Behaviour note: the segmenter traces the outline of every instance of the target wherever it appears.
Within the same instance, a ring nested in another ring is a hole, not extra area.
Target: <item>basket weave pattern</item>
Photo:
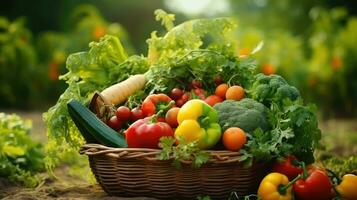
[[[239,195],[246,195],[256,192],[259,183],[265,175],[269,172],[270,164],[266,163],[258,163],[249,168],[243,167],[239,160],[240,155],[238,152],[224,151],[207,151],[211,156],[209,162],[197,169],[192,169],[190,161],[183,161],[183,165],[182,169],[176,169],[172,164],[172,160],[159,161],[156,157],[161,151],[157,149],[133,148],[112,148],[97,144],[86,144],[81,147],[81,154],[86,154],[89,158],[90,166],[98,182],[101,186],[108,194],[118,196],[144,196],[162,199],[175,197],[188,198],[194,198],[201,195],[208,195],[212,198],[219,199],[227,198],[233,190]]]

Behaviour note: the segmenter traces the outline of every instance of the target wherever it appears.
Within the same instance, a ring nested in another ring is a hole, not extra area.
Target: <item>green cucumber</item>
[[[126,141],[124,137],[109,127],[103,122],[92,112],[86,107],[76,100],[71,100],[67,105],[69,113],[72,119],[76,125],[87,142],[95,140],[102,144],[106,146],[122,148],[128,147]]]
[[[76,126],[87,143],[99,143],[89,132],[85,126],[85,125],[80,122],[82,121],[80,115],[77,114],[77,113],[72,107],[68,106],[68,110],[69,114]]]

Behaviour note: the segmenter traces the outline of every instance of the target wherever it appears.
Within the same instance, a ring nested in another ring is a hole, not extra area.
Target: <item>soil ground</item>
[[[153,198],[138,197],[136,198],[116,197],[108,196],[101,188],[98,184],[89,183],[87,180],[74,176],[69,173],[69,166],[64,165],[56,169],[55,173],[58,178],[50,178],[47,174],[43,174],[44,178],[44,182],[36,188],[31,189],[13,185],[6,180],[0,178],[0,199],[8,200],[13,199],[27,200],[54,199],[65,200],[69,199],[88,200],[100,199],[105,200],[112,200],[116,199],[121,200],[149,200]],[[357,155],[357,119],[352,120],[329,120],[319,124],[323,134],[323,143],[325,144],[328,151],[332,151],[337,155],[342,156]],[[28,112],[14,111],[19,115],[25,119],[31,119],[33,122],[33,138],[42,142],[46,142],[46,135],[45,126],[42,121],[41,112]]]

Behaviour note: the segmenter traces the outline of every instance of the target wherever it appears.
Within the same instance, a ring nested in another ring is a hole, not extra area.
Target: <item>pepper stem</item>
[[[206,117],[199,119],[199,121],[201,125],[201,127],[208,127],[209,125],[209,121],[210,119],[207,115]]]
[[[280,185],[278,188],[278,190],[280,194],[284,195],[286,194],[286,190],[290,187],[297,181],[302,178],[302,175],[300,174],[296,177],[286,185]]]
[[[175,106],[175,101],[171,100],[167,105],[161,105],[157,107],[160,112],[161,110],[165,112],[170,109],[174,104]]]
[[[157,118],[165,111],[161,110],[159,112],[151,116],[150,123],[156,123],[157,122]]]

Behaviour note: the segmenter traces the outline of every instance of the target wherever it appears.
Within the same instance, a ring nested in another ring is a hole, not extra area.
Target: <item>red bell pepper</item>
[[[288,156],[281,161],[277,161],[274,165],[273,168],[273,172],[277,172],[283,174],[287,176],[289,180],[293,180],[296,177],[303,172],[303,170],[300,165],[300,164],[296,157],[292,155],[291,155],[289,156]]]
[[[156,115],[153,117],[147,117],[143,119],[140,119],[135,122],[125,131],[125,135],[127,143],[129,148],[159,148],[158,145],[161,137],[166,136],[174,136],[174,134],[173,130],[170,126],[170,125],[164,122],[156,122]]]
[[[167,110],[171,108],[174,104],[174,101],[168,96],[165,94],[161,93],[159,94],[152,94],[146,97],[146,98],[143,102],[141,108],[142,111],[145,116],[151,116],[160,111],[161,110]]]
[[[297,197],[302,200],[327,200],[331,199],[331,195],[332,185],[328,176],[325,171],[316,168],[312,168],[307,171],[305,169],[301,179],[298,180],[294,183],[293,188]]]

